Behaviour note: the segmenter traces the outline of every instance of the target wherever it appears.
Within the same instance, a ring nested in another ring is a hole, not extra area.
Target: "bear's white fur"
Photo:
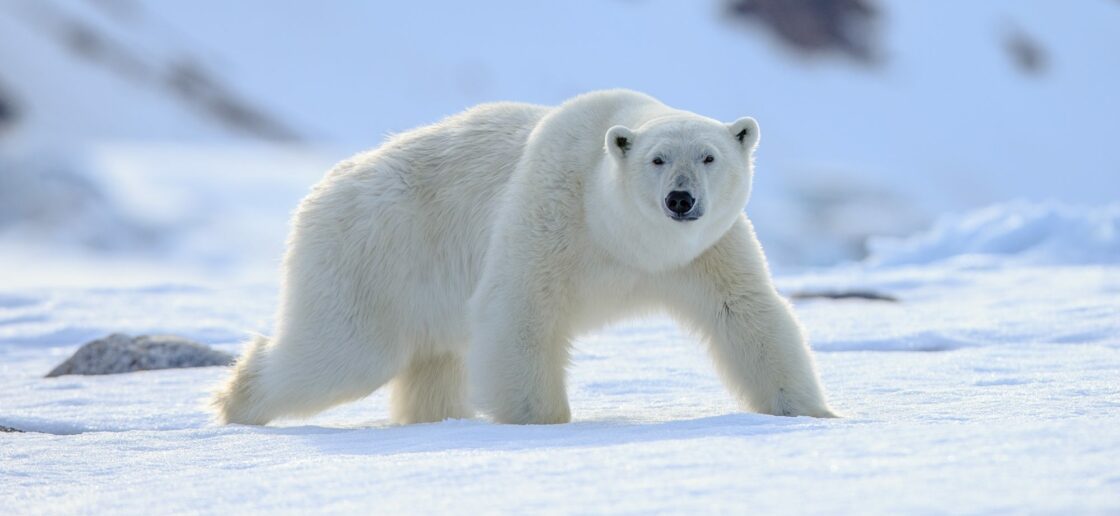
[[[263,424],[281,416],[307,416],[344,401],[362,398],[392,380],[391,417],[400,424],[469,417],[468,376],[481,408],[500,423],[563,423],[571,419],[564,380],[572,338],[619,318],[662,308],[706,339],[719,375],[745,408],[767,414],[830,417],[804,336],[789,306],[775,291],[759,244],[742,210],[750,193],[753,151],[760,133],[750,117],[727,124],[668,107],[642,93],[614,90],[581,95],[555,108],[512,103],[484,104],[430,126],[398,135],[379,148],[338,164],[301,204],[292,222],[275,337],[255,339],[214,401],[221,422]]]

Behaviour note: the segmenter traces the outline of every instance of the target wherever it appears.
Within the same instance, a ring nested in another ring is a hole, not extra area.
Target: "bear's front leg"
[[[723,238],[687,267],[667,280],[666,302],[685,323],[700,330],[707,339],[715,366],[725,384],[745,407],[761,413],[789,416],[837,417],[827,404],[804,336],[790,306],[774,289],[761,249],[746,218],[742,216]]]
[[[570,422],[570,412],[566,390],[565,374],[570,352],[570,342],[557,317],[560,312],[553,309],[551,300],[535,296],[527,282],[510,281],[508,274],[494,274],[501,277],[484,277],[472,300],[471,374],[475,400],[496,422],[516,424],[554,424]]]

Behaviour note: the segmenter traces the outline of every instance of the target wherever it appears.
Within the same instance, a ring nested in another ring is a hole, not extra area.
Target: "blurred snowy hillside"
[[[162,279],[272,277],[282,249],[287,214],[333,161],[380,143],[385,134],[429,123],[480,102],[508,99],[553,105],[587,90],[622,87],[645,91],[674,106],[726,120],[752,114],[763,125],[755,192],[748,209],[778,270],[863,259],[868,237],[905,236],[926,228],[940,216],[1016,199],[1094,206],[1114,201],[1120,191],[1120,147],[1114,144],[1120,86],[1120,4],[1107,0],[954,2],[744,0],[699,2],[639,1],[477,4],[456,2],[332,3],[117,0],[4,0],[0,5],[0,240],[3,282],[77,281],[83,270],[99,270],[95,282],[114,276]]]

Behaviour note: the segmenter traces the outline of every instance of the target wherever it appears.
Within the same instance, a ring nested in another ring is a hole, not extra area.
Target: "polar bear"
[[[274,338],[255,338],[213,401],[222,423],[264,424],[278,417],[308,416],[341,402],[361,398],[392,381],[391,416],[399,424],[470,417],[472,402],[500,423],[562,423],[571,420],[564,379],[572,338],[622,317],[662,309],[705,338],[719,375],[742,407],[769,415],[835,417],[827,405],[803,334],[788,303],[774,289],[761,248],[743,211],[752,185],[752,154],[760,135],[756,121],[748,116],[728,124],[669,107],[644,94],[621,89],[583,94],[555,108],[515,103],[484,104],[430,126],[397,135],[377,149],[338,164],[301,203],[292,222]]]

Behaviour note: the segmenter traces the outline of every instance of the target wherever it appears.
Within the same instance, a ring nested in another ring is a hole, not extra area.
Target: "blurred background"
[[[778,0],[503,2],[343,2],[92,0],[0,0],[0,285],[275,280],[289,214],[303,195],[334,162],[380,143],[386,135],[430,123],[480,102],[509,100],[553,105],[588,90],[621,87],[644,91],[673,106],[727,121],[751,114],[762,126],[754,193],[747,209],[778,272],[862,260],[870,237],[908,235],[927,227],[940,216],[1016,199],[1092,206],[1116,201],[1120,192],[1120,2],[1113,0],[1040,1]]]

